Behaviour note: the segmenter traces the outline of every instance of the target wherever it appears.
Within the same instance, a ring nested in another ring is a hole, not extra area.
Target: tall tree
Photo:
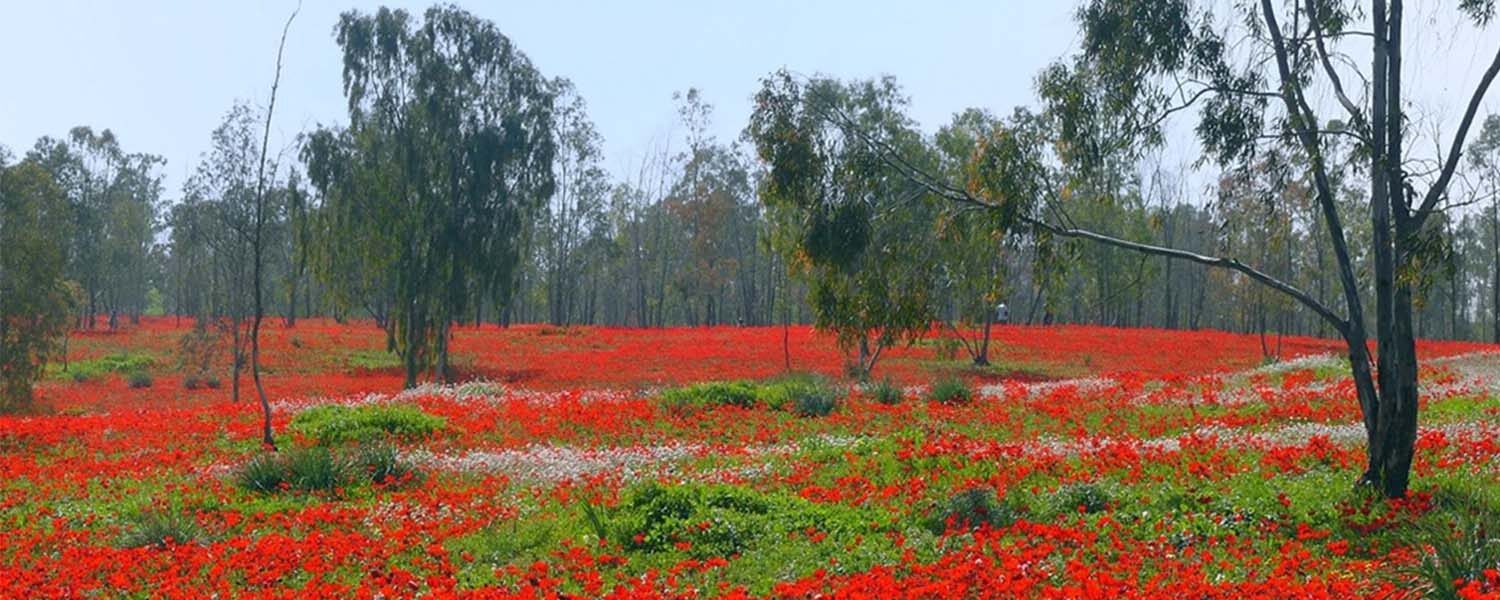
[[[302,155],[333,235],[324,241],[345,246],[371,267],[370,273],[391,281],[393,308],[385,323],[389,347],[403,358],[406,386],[414,386],[420,374],[431,365],[438,379],[448,380],[451,323],[465,313],[469,299],[485,293],[504,306],[513,291],[527,223],[554,189],[554,97],[548,82],[493,24],[452,6],[429,8],[419,23],[403,10],[379,9],[375,14],[344,13],[335,31],[342,53],[350,123],[346,129],[320,129],[307,138]]]
[[[900,176],[899,168],[881,160],[882,150],[930,170],[936,167],[937,157],[902,111],[907,103],[892,78],[846,84],[827,79],[814,79],[803,84],[784,71],[764,80],[747,133],[755,143],[760,158],[773,168],[759,193],[776,221],[793,230],[782,238],[793,242],[785,249],[790,267],[809,282],[810,301],[818,327],[835,332],[842,347],[855,353],[849,365],[852,373],[863,377],[871,371],[885,348],[917,339],[926,331],[934,316],[935,248],[927,238],[932,220],[929,190]],[[845,130],[831,124],[830,115],[858,127],[861,139],[850,139]]]
[[[65,278],[67,235],[70,225],[68,200],[46,168],[31,158],[10,166],[5,148],[0,147],[0,412],[22,411],[31,407],[33,383],[42,375],[46,362],[53,357],[67,328],[73,298]]]

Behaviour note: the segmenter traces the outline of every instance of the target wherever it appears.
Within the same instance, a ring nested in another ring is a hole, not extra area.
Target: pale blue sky
[[[671,134],[675,119],[672,92],[697,86],[715,107],[715,131],[722,139],[736,136],[745,123],[759,78],[780,67],[850,77],[895,74],[914,97],[913,116],[932,127],[967,106],[989,106],[1001,111],[1032,100],[1032,77],[1043,65],[1069,52],[1075,38],[1070,3],[981,1],[955,2],[939,10],[929,3],[890,1],[842,2],[771,0],[738,3],[656,0],[644,2],[535,1],[459,2],[465,8],[496,23],[547,76],[568,76],[578,86],[605,141],[608,168],[627,173],[653,142]],[[0,56],[6,57],[6,92],[0,95],[0,142],[20,154],[42,135],[60,136],[79,123],[114,129],[127,149],[165,155],[171,197],[207,145],[209,133],[237,97],[263,103],[268,94],[280,26],[297,2],[284,0],[258,2],[178,1],[98,2],[57,0],[13,3],[0,21]],[[331,33],[339,13],[352,7],[371,11],[382,3],[307,0],[290,34],[275,128],[287,139],[314,124],[344,121],[339,52]],[[385,2],[420,13],[431,2]]]
[[[585,98],[606,145],[606,167],[627,175],[649,147],[674,133],[673,92],[697,86],[716,107],[714,130],[722,139],[736,136],[744,125],[759,78],[778,68],[846,77],[897,76],[913,99],[912,114],[930,130],[964,107],[981,106],[1003,114],[1018,104],[1034,104],[1033,77],[1046,64],[1072,52],[1077,40],[1072,1],[956,0],[942,2],[773,0],[738,2],[656,0],[634,1],[459,1],[460,6],[494,22],[523,49],[546,75],[571,77]],[[21,154],[41,135],[59,136],[80,123],[116,131],[127,149],[165,155],[169,198],[173,197],[207,145],[209,133],[237,97],[263,104],[268,92],[280,27],[297,0],[229,2],[196,0],[86,1],[79,0],[15,1],[4,8],[0,28],[5,90],[0,96],[0,143]],[[1453,0],[1414,2],[1408,9],[1408,82],[1421,132],[1450,135],[1470,89],[1500,42],[1500,26],[1479,32],[1450,18]],[[330,33],[339,13],[353,7],[372,11],[380,2],[307,0],[290,34],[275,129],[282,143],[315,124],[344,121],[339,52]],[[386,1],[419,13],[431,2]],[[1500,89],[1490,93],[1485,112],[1500,107]],[[1433,142],[1415,142],[1413,151],[1431,154]],[[1169,166],[1188,162],[1190,143],[1181,157],[1167,159]]]

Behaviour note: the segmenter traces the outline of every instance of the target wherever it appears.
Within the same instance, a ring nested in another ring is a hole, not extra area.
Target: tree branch
[[[1438,179],[1428,190],[1414,217],[1415,223],[1414,230],[1420,228],[1424,220],[1435,208],[1440,198],[1444,193],[1453,175],[1462,153],[1462,147],[1478,110],[1488,89],[1500,71],[1500,50],[1497,50],[1495,57],[1485,72],[1471,97],[1465,113],[1451,144],[1451,148]]]
[[[1343,336],[1348,333],[1348,322],[1328,307],[1301,290],[1291,285],[1232,258],[1204,255],[1184,250],[1131,241],[1083,229],[1059,227],[1031,217],[1022,217],[1022,221],[1058,236],[1090,240],[1119,248],[1152,255],[1185,260],[1199,264],[1235,271],[1291,297],[1309,308],[1326,320]]]

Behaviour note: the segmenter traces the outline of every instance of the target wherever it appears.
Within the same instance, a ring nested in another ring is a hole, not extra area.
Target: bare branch
[[[1494,58],[1473,93],[1458,129],[1452,141],[1450,150],[1438,179],[1428,190],[1414,217],[1416,228],[1420,228],[1422,222],[1434,209],[1446,190],[1462,154],[1462,148],[1477,112],[1488,89],[1500,71],[1500,51],[1498,49]]]

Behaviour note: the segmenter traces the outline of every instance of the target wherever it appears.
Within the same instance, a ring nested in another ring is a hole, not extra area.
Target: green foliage
[[[929,400],[945,404],[967,404],[973,400],[973,394],[968,383],[964,379],[957,377],[949,377],[937,381],[933,383],[928,395]]]
[[[1057,514],[1066,514],[1072,512],[1095,513],[1107,510],[1112,500],[1112,496],[1109,490],[1101,484],[1093,483],[1077,483],[1065,485],[1058,489],[1052,498],[1053,512]]]
[[[865,393],[881,404],[890,405],[895,405],[901,403],[904,398],[904,392],[902,388],[894,383],[889,379],[882,379],[880,381],[866,385]]]
[[[262,453],[253,457],[239,468],[235,474],[235,479],[239,486],[246,490],[259,493],[273,493],[281,491],[288,483],[288,474],[282,459],[279,455],[272,453]]]
[[[372,14],[345,12],[334,30],[341,52],[350,123],[347,128],[322,128],[307,135],[302,152],[309,179],[324,201],[317,217],[318,238],[328,249],[316,270],[335,298],[347,305],[374,297],[387,306],[403,307],[384,318],[388,346],[402,358],[408,388],[422,371],[445,362],[451,322],[466,312],[473,298],[491,297],[500,306],[509,301],[530,222],[555,189],[553,164],[556,152],[554,87],[494,25],[454,6],[436,6],[417,19],[405,11],[382,8]]]
[[[315,446],[306,448],[295,448],[281,453],[287,476],[287,480],[293,490],[308,492],[332,492],[347,486],[355,481],[350,462],[325,447]]]
[[[139,389],[148,388],[152,386],[154,382],[150,374],[145,371],[132,371],[126,375],[127,382],[130,388],[135,389]]]
[[[355,453],[352,461],[356,468],[373,483],[386,485],[393,484],[400,484],[419,481],[422,474],[414,464],[400,458],[398,449],[389,443],[377,442],[359,446]]]
[[[688,485],[667,486],[651,483],[627,491],[619,507],[609,514],[608,529],[613,541],[634,552],[666,552],[686,546],[686,553],[695,558],[722,557],[745,553],[760,546],[777,544],[789,536],[812,530],[829,534],[867,532],[871,530],[867,518],[858,511],[841,506],[816,504],[790,494],[765,494],[734,486]]]
[[[64,195],[43,166],[30,160],[8,167],[0,156],[0,319],[0,413],[26,410],[31,406],[32,386],[42,376],[46,362],[53,357],[68,326],[68,319],[75,295],[65,280],[66,252],[62,240],[68,239],[70,210]]]
[[[826,379],[815,374],[791,374],[764,382],[734,381],[705,382],[662,391],[657,400],[669,411],[677,413],[690,412],[720,406],[747,408],[762,404],[774,410],[786,410],[805,417],[823,416],[832,412],[838,405],[839,393]]]
[[[336,492],[355,483],[357,475],[351,461],[322,446],[294,448],[281,452],[260,454],[241,466],[235,477],[240,486],[249,491],[266,494],[284,491],[315,492]]]
[[[75,381],[82,381],[93,380],[111,374],[121,374],[127,376],[136,373],[142,373],[146,372],[155,366],[157,361],[154,356],[146,353],[115,353],[97,358],[75,361],[69,364],[66,375]],[[58,370],[55,375],[60,376],[64,374]]]
[[[204,532],[192,513],[180,510],[147,509],[129,519],[126,532],[122,535],[118,543],[122,548],[139,548],[148,547],[163,549],[175,544],[194,543],[204,539]]]
[[[1461,598],[1458,589],[1463,582],[1483,581],[1487,570],[1495,570],[1500,563],[1500,509],[1494,491],[1480,489],[1462,494],[1435,498],[1441,509],[1430,518],[1418,523],[1402,537],[1406,544],[1420,551],[1420,561],[1408,567],[1406,571],[1426,598],[1455,599]]]
[[[779,232],[773,238],[795,274],[809,283],[809,300],[818,327],[834,332],[845,351],[858,352],[852,367],[863,375],[871,370],[885,348],[917,340],[932,321],[938,286],[931,232],[936,204],[930,191],[885,160],[888,148],[909,165],[926,168],[938,161],[904,111],[907,101],[892,78],[848,83],[819,78],[804,82],[783,71],[763,81],[747,131],[761,159],[772,167],[760,196]]]
[[[707,382],[695,384],[685,387],[664,390],[659,396],[659,401],[671,411],[689,411],[716,406],[735,406],[745,408],[753,406],[757,397],[756,387],[753,383],[741,381]]]
[[[406,441],[415,441],[427,438],[446,427],[446,419],[423,412],[420,407],[408,404],[371,404],[356,406],[329,404],[310,408],[299,413],[291,420],[290,429],[324,446],[335,445],[351,441],[368,441],[391,437]]]
[[[973,487],[959,492],[950,497],[928,524],[930,530],[937,535],[952,529],[971,530],[985,526],[994,527],[1003,527],[1012,524],[1016,517],[1014,508],[998,500],[995,491],[986,487]]]

